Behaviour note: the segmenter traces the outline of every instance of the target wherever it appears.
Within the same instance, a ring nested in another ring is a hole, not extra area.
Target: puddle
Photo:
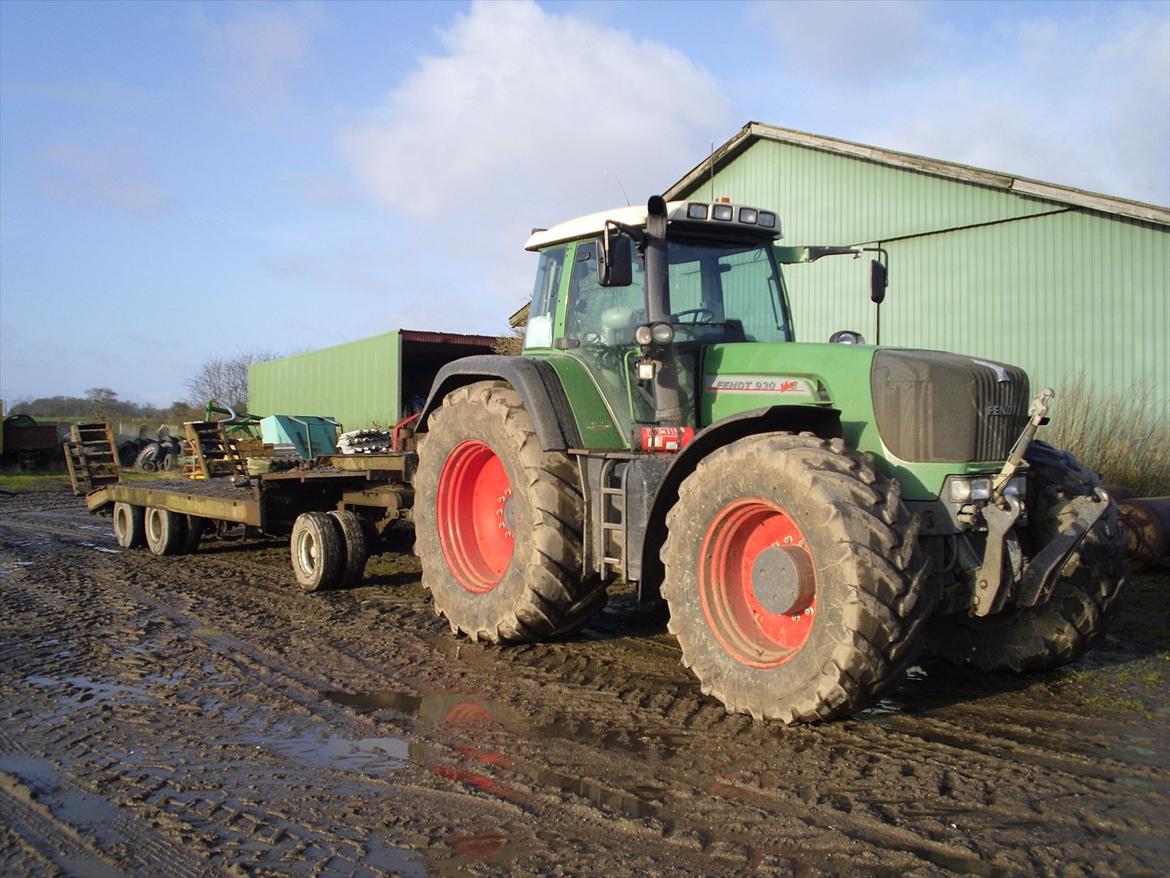
[[[80,541],[79,545],[86,547],[91,548],[99,552],[110,554],[121,554],[120,550],[103,547],[96,544],[84,541]]]
[[[404,716],[420,718],[448,725],[464,725],[478,723],[495,725],[515,735],[529,739],[557,739],[582,743],[594,748],[617,750],[642,755],[652,754],[665,760],[673,757],[678,747],[688,740],[685,732],[669,737],[614,738],[600,729],[570,727],[562,724],[533,722],[508,705],[466,694],[430,693],[420,696],[394,691],[371,693],[353,693],[335,690],[321,692],[326,699],[365,712],[389,710]]]
[[[47,808],[58,819],[92,835],[103,848],[116,843],[121,839],[108,828],[122,815],[114,804],[101,796],[86,793],[70,785],[58,769],[46,760],[21,754],[0,754],[0,770],[15,777],[32,790],[36,801]],[[120,871],[98,857],[60,856],[56,861],[67,873],[101,878],[122,875]]]
[[[631,792],[515,758],[505,751],[457,746],[452,756],[442,755],[424,741],[417,741],[409,748],[409,757],[443,777],[475,787],[498,797],[511,800],[522,798],[517,792],[496,781],[491,772],[494,766],[501,766],[526,777],[536,784],[570,793],[634,819],[663,816],[661,807]],[[352,693],[326,690],[323,694],[329,700],[367,712],[385,710],[450,726],[492,726],[522,738],[578,740],[593,747],[606,746],[599,736],[571,735],[555,724],[533,725],[508,706],[467,695],[434,693],[420,696],[394,691],[375,693]],[[617,749],[640,751],[646,748],[645,742],[641,741]],[[674,753],[671,748],[662,748],[666,753]]]
[[[383,777],[396,774],[410,762],[409,742],[404,738],[392,736],[351,739],[331,733],[323,735],[281,724],[261,730],[255,727],[262,723],[254,718],[241,729],[240,743],[274,752],[307,767],[322,769],[336,769]]]
[[[16,777],[33,791],[36,800],[49,809],[55,817],[93,837],[102,848],[108,849],[124,844],[126,839],[115,827],[125,822],[127,815],[107,799],[75,788],[57,768],[45,760],[21,754],[0,754],[0,770]],[[378,873],[400,875],[409,878],[422,878],[428,874],[427,866],[416,852],[395,846],[381,833],[372,833],[365,843],[364,864]],[[66,873],[99,878],[123,874],[106,863],[96,859],[70,858],[63,863]],[[262,854],[267,852],[268,844],[244,843],[243,848],[251,848]]]
[[[76,710],[90,708],[110,700],[124,698],[136,701],[147,700],[148,694],[144,687],[121,684],[101,683],[82,676],[55,678],[33,675],[23,679],[26,684],[43,689],[56,689],[64,687],[68,689],[65,695],[56,701],[55,706],[58,713],[70,713]]]

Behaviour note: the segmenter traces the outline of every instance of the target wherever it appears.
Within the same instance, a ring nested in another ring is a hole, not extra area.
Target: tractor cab
[[[633,425],[668,422],[694,427],[696,380],[704,348],[714,344],[793,341],[791,318],[774,242],[781,236],[776,213],[730,203],[662,202],[659,216],[649,206],[603,212],[534,232],[525,246],[541,253],[524,348],[533,355],[556,351],[582,364],[628,436]],[[661,418],[663,390],[668,397],[677,392],[677,404],[668,398],[666,409],[677,409],[678,417]],[[665,235],[650,228],[654,220],[665,221]]]

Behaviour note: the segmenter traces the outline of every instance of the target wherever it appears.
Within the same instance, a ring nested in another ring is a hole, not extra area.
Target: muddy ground
[[[620,594],[591,626],[569,641],[497,650],[455,639],[433,614],[409,554],[380,556],[364,587],[317,596],[295,590],[282,543],[212,542],[190,557],[166,558],[117,550],[105,518],[90,518],[68,490],[55,488],[0,497],[0,874],[155,875],[259,874],[846,875],[1167,875],[1170,869],[1170,576],[1134,578],[1113,634],[1092,656],[1060,672],[1023,679],[974,677],[925,661],[889,699],[847,722],[788,728],[732,717],[698,692],[659,616]]]

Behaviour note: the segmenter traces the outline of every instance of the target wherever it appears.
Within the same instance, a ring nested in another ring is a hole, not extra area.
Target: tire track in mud
[[[606,830],[668,847],[671,865],[789,871],[810,864],[833,871],[901,874],[909,870],[975,873],[1061,872],[1063,859],[1126,874],[1157,874],[1168,859],[1158,847],[1129,851],[1121,841],[1149,826],[1153,809],[1167,801],[1166,765],[1109,757],[1118,730],[1088,730],[1074,714],[1009,703],[1015,693],[962,702],[924,700],[905,687],[867,716],[825,726],[789,729],[756,726],[698,695],[670,642],[636,611],[631,624],[608,612],[575,641],[493,649],[451,639],[417,586],[356,590],[318,597],[284,588],[291,578],[272,552],[209,552],[191,558],[161,559],[135,552],[88,561],[105,578],[128,584],[144,615],[179,613],[173,624],[187,633],[211,625],[233,633],[217,642],[219,651],[243,655],[237,676],[271,677],[270,691],[297,690],[291,704],[329,723],[366,719],[375,728],[414,731],[412,758],[480,802],[493,797],[549,821],[568,814],[585,823],[616,813]],[[448,724],[426,710],[429,692],[472,692],[490,720],[486,726]],[[343,701],[338,713],[319,708],[322,690]],[[1129,803],[1143,784],[1155,802]],[[522,821],[492,805],[496,822]],[[49,597],[55,613],[69,602]],[[85,553],[65,543],[63,554]]]
[[[163,612],[175,621],[185,622],[191,627],[204,619],[187,617],[131,587],[125,596],[136,602],[155,603],[155,609]],[[226,646],[234,653],[242,652],[250,658],[257,658],[256,653],[247,644],[232,641],[222,635],[213,633],[209,635],[205,629],[194,628],[194,633],[210,640],[220,646]],[[282,689],[287,694],[288,684],[283,681],[275,685],[257,676],[251,662],[244,663],[237,654],[232,660],[246,670],[254,682],[267,683],[273,688]],[[292,697],[293,701],[322,713],[320,709],[315,707],[315,691],[311,689],[300,697]],[[281,663],[270,656],[258,656],[258,665],[261,671],[279,667]],[[591,839],[596,846],[603,846],[613,841],[612,832],[615,827],[607,826],[605,835]],[[542,769],[529,769],[526,773],[539,781],[546,781],[552,772]],[[526,797],[530,800],[537,794],[534,790],[529,790]],[[292,674],[299,682],[303,682],[303,674]],[[74,577],[73,586],[80,585],[79,577]],[[37,596],[43,598],[52,597],[45,592]],[[526,772],[520,771],[521,777]]]

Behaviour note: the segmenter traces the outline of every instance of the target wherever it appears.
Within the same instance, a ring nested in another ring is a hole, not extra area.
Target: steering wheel
[[[711,309],[705,308],[695,308],[682,311],[672,314],[672,322],[697,324],[704,323],[712,323],[715,319],[715,314]],[[685,316],[692,316],[691,320],[685,322],[682,318]]]

